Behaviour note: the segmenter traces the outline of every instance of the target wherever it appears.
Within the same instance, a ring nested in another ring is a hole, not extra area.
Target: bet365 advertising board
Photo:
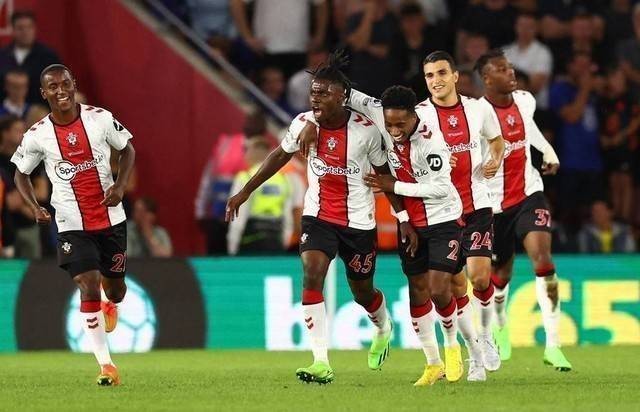
[[[120,306],[120,319],[117,329],[108,336],[114,352],[146,351],[156,348],[263,348],[271,350],[288,350],[305,349],[307,345],[301,311],[301,263],[296,256],[281,257],[207,258],[157,260],[130,260],[127,269],[128,295]],[[640,256],[555,256],[560,279],[561,317],[561,340],[564,345],[602,344],[640,344]],[[56,268],[53,261],[31,262],[16,260],[0,262],[0,299],[3,309],[0,313],[0,351],[68,348],[75,351],[90,351],[78,318],[79,295],[68,275]],[[357,349],[369,346],[372,327],[363,309],[352,301],[341,261],[336,261],[326,287],[325,296],[330,316],[332,348],[337,349]],[[544,333],[535,294],[535,280],[529,261],[523,257],[517,257],[508,306],[512,341],[515,346],[543,345]],[[390,312],[395,324],[393,344],[398,347],[417,348],[417,341],[410,323],[407,286],[396,256],[384,255],[378,258],[375,283],[385,294]]]

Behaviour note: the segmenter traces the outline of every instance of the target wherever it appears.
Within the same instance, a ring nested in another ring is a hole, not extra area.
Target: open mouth
[[[317,118],[321,116],[323,112],[323,111],[320,107],[316,106],[312,106],[312,112],[315,118]]]
[[[58,103],[65,103],[70,101],[70,100],[69,96],[64,96],[66,97],[58,97],[57,100]]]

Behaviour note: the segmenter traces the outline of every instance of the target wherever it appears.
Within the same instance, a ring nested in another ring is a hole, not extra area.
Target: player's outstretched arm
[[[546,139],[535,123],[531,122],[532,123],[530,138],[530,144],[543,154],[543,162],[541,167],[544,175],[555,175],[559,169],[560,163],[558,156],[550,143]]]
[[[37,223],[41,225],[48,225],[51,221],[51,217],[47,210],[39,205],[36,196],[34,188],[31,182],[30,176],[21,172],[17,168],[14,177],[14,181],[18,190],[28,205],[33,211]]]
[[[255,175],[253,175],[240,191],[228,200],[226,209],[225,218],[226,222],[233,221],[238,215],[239,207],[248,199],[251,194],[255,190],[284,166],[290,160],[294,153],[289,153],[279,146],[272,151],[263,163]]]
[[[112,207],[118,205],[123,199],[125,190],[135,162],[135,151],[131,143],[127,142],[126,146],[121,150],[119,152],[119,157],[118,161],[119,165],[117,178],[115,183],[105,191],[104,200],[100,203],[108,207]]]

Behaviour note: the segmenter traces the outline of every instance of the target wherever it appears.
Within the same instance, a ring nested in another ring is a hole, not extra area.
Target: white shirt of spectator
[[[419,114],[419,124],[414,134],[403,144],[397,144],[386,130],[383,109],[379,100],[352,89],[347,103],[351,107],[371,118],[383,135],[392,174],[401,182],[396,182],[395,193],[404,196],[403,201],[413,226],[422,227],[458,219],[463,211],[460,197],[451,180],[450,154],[442,135],[433,122]]]
[[[516,42],[504,47],[504,52],[507,59],[513,64],[515,68],[521,71],[529,76],[537,74],[544,74],[548,76],[552,76],[553,64],[553,59],[552,54],[547,46],[536,40],[534,40],[527,48],[521,49]],[[548,92],[548,84],[536,94],[537,105],[543,108],[548,108]]]
[[[315,5],[322,4],[326,0],[243,0],[247,3],[255,2],[255,6],[253,18],[253,35],[264,42],[267,53],[273,54],[284,53],[306,53],[310,37],[310,30],[311,2]]]
[[[375,204],[373,192],[364,182],[363,177],[372,171],[371,165],[382,166],[388,161],[382,147],[382,138],[372,121],[357,113],[351,112],[346,125],[339,129],[333,130],[320,128],[317,149],[313,150],[307,163],[307,177],[309,186],[305,194],[303,215],[316,217],[321,220],[338,225],[363,230],[375,229]],[[299,134],[306,124],[307,120],[316,122],[311,111],[296,115],[280,145],[286,153],[293,153],[299,150]]]
[[[429,100],[419,103],[416,109],[419,116],[427,121],[432,127],[442,133],[449,150],[457,159],[456,169],[452,171],[452,180],[460,195],[463,203],[464,213],[469,213],[479,209],[492,207],[489,188],[482,170],[483,160],[489,149],[488,141],[501,135],[500,127],[495,112],[475,99],[465,96],[459,96],[462,109],[458,106],[450,107],[439,107]]]
[[[80,104],[80,116],[71,123],[63,126],[54,124],[48,115],[34,125],[25,133],[21,144],[11,159],[19,171],[25,174],[30,174],[40,162],[44,161],[47,175],[53,186],[51,205],[56,209],[55,217],[59,233],[74,230],[101,230],[123,222],[126,218],[122,204],[112,207],[107,207],[99,204],[104,198],[104,192],[114,183],[110,164],[111,146],[119,151],[124,148],[132,137],[131,133],[118,122],[108,110]]]
[[[479,101],[490,109],[495,111],[499,121],[505,143],[505,149],[504,160],[494,178],[487,180],[492,194],[494,213],[500,213],[505,209],[518,204],[535,192],[543,191],[543,183],[538,170],[533,167],[530,146],[539,147],[539,140],[546,141],[533,119],[536,106],[535,98],[527,91],[518,90],[512,93],[513,97],[512,105],[505,107],[495,107],[483,96]]]

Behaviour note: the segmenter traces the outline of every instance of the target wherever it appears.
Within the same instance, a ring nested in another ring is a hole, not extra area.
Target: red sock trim
[[[535,267],[535,273],[537,277],[544,277],[551,276],[556,273],[555,272],[555,266],[552,264],[543,264]]]
[[[469,298],[467,294],[466,293],[463,297],[457,298],[456,299],[457,308],[459,309],[459,310],[464,308],[469,302]]]
[[[81,301],[80,310],[80,312],[87,313],[92,313],[99,312],[101,309],[100,301],[99,300],[97,301]]]
[[[443,308],[438,308],[436,303],[436,310],[440,316],[445,317],[445,318],[451,316],[456,310],[456,299],[452,296],[451,300],[448,305]]]
[[[490,281],[488,287],[484,290],[480,291],[475,289],[473,289],[473,293],[476,298],[483,302],[488,302],[494,294],[495,291],[494,284]]]
[[[410,313],[412,318],[419,318],[427,314],[432,311],[433,305],[432,303],[429,299],[425,304],[416,306],[410,306]]]
[[[302,304],[305,305],[309,305],[316,304],[324,302],[324,300],[323,293],[319,291],[313,290],[305,289],[303,290],[302,299]]]
[[[368,313],[372,313],[378,310],[381,306],[383,302],[383,295],[380,291],[376,291],[376,293],[372,302],[369,306],[365,307],[365,309]]]
[[[494,285],[499,289],[504,289],[507,285],[509,281],[504,280],[500,278],[497,274],[493,273],[491,275],[491,280]]]

